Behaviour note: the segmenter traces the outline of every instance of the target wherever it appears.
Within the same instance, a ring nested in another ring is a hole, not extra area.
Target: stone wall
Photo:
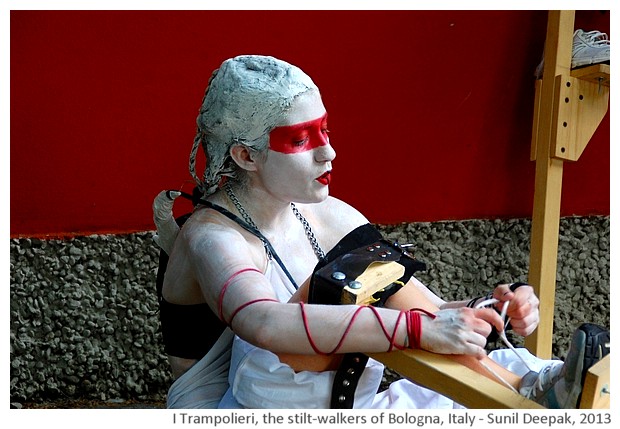
[[[163,398],[171,380],[161,343],[155,286],[158,251],[152,240],[152,232],[119,236],[99,235],[62,240],[10,239],[10,329],[11,347],[10,394],[13,401],[34,401],[73,398],[108,399],[113,398]],[[504,280],[526,280],[529,257],[530,222],[526,220],[473,221],[405,224],[379,227],[387,237],[403,243],[414,243],[416,256],[428,263],[428,270],[417,276],[445,299],[461,299],[486,293],[494,283]],[[561,220],[555,323],[554,355],[564,357],[570,333],[580,322],[589,321],[609,326],[609,284],[610,258],[609,217],[565,218]],[[520,338],[512,338],[519,345]]]

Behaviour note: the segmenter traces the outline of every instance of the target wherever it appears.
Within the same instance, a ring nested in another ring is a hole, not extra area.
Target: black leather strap
[[[332,386],[330,409],[352,409],[354,405],[355,392],[369,358],[361,353],[346,353],[343,358],[336,372]],[[317,265],[314,271],[315,275],[321,269],[341,256],[349,253],[357,249],[374,243],[383,239],[381,234],[372,224],[365,224],[355,229],[344,237],[340,241]],[[316,286],[317,279],[313,273],[309,294],[309,303],[315,303],[336,305],[340,304],[340,294],[318,293]],[[407,281],[416,270],[420,268],[419,261],[411,260],[416,263],[405,263],[405,275],[403,280]],[[382,306],[385,301],[398,288],[390,288],[372,305]]]
[[[352,409],[354,404],[354,397],[356,388],[367,363],[369,358],[365,355],[361,353],[347,353],[344,356],[339,368],[336,372],[333,383],[330,405],[330,409]]]
[[[515,292],[516,289],[522,286],[525,286],[529,284],[522,282],[514,282],[516,283],[512,283],[509,288],[512,292]]]
[[[352,409],[354,404],[355,391],[357,387],[358,383],[368,361],[368,357],[361,353],[349,353],[344,355],[339,367],[336,371],[333,383],[330,404],[330,408],[335,409]],[[353,230],[339,241],[336,246],[327,253],[325,257],[318,262],[314,270],[315,273],[322,268],[340,256],[349,252],[359,247],[372,243],[382,238],[378,230],[368,223]],[[336,297],[318,296],[314,292],[314,275],[312,278],[308,299],[309,303],[314,303],[336,305],[341,304]],[[326,299],[330,301],[326,303]]]

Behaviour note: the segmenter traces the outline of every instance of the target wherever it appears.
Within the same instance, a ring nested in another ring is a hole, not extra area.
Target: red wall
[[[187,158],[195,130],[195,118],[210,72],[228,57],[248,53],[270,54],[301,66],[321,88],[330,116],[331,139],[338,154],[334,167],[332,193],[352,203],[376,223],[531,216],[535,165],[529,159],[533,93],[533,73],[544,47],[546,11],[134,11],[11,11],[11,236],[82,234],[94,232],[125,232],[152,229],[151,200],[161,189],[192,187],[187,169]],[[609,118],[608,114],[579,161],[565,166],[562,215],[609,214]],[[576,26],[609,32],[609,12],[578,12]]]

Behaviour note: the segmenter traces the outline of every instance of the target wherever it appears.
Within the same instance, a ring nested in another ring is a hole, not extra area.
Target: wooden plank
[[[577,161],[608,111],[609,87],[571,76],[559,75],[556,79],[554,122],[554,133],[552,137],[552,156],[567,161]],[[593,76],[597,72],[593,71],[589,76]]]
[[[341,304],[354,304],[363,305],[370,304],[373,300],[372,295],[401,278],[405,272],[405,267],[396,261],[391,262],[372,262],[365,271],[356,278],[356,281],[360,283],[361,287],[357,289],[352,288],[349,286],[344,286],[342,291]]]
[[[580,405],[581,409],[610,409],[610,353],[601,360],[589,369],[585,379],[582,394]]]
[[[452,399],[458,403],[470,409],[539,409],[544,407],[514,392],[510,389],[492,380],[453,360],[448,356],[429,352],[422,350],[406,350],[394,352],[369,354],[370,356],[386,365],[417,384],[424,386]]]
[[[571,76],[578,79],[587,81],[607,87],[610,87],[610,65],[606,64],[597,64],[586,67],[572,70],[571,72]]]

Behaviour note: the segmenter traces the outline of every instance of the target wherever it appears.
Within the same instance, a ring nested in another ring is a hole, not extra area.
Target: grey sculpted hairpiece
[[[199,188],[205,197],[216,191],[222,176],[235,177],[235,165],[229,155],[232,144],[240,143],[259,152],[265,150],[268,144],[268,134],[283,118],[295,98],[309,90],[318,89],[309,76],[297,67],[273,57],[253,55],[245,55],[226,60],[211,76],[197,119],[197,132],[190,155],[189,169]],[[207,161],[203,177],[199,178],[196,172],[196,157],[199,145],[203,148]]]

